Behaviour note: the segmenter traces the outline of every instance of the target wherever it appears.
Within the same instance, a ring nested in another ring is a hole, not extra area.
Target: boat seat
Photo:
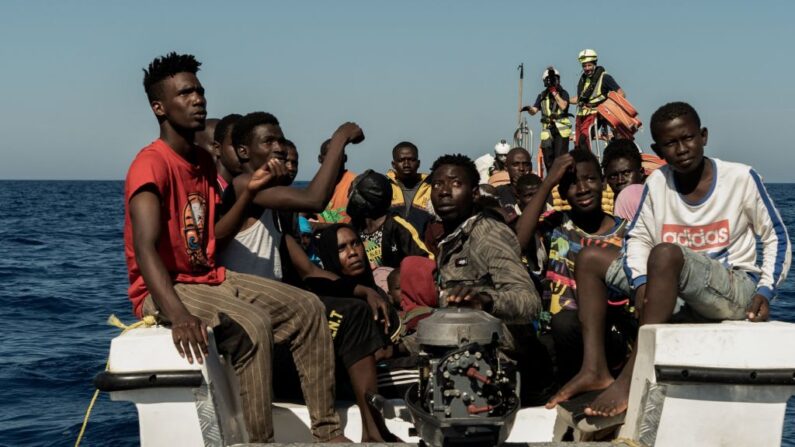
[[[95,384],[99,390],[110,393],[111,400],[135,402],[138,413],[141,446],[203,445],[218,446],[247,442],[248,438],[240,402],[237,378],[232,368],[217,352],[212,329],[208,330],[208,353],[203,364],[189,363],[179,355],[173,343],[170,329],[160,326],[132,329],[112,339],[107,370],[96,377]]]
[[[639,330],[637,356],[633,373],[626,418],[619,435],[647,445],[728,445],[779,446],[781,441],[787,401],[795,392],[795,324],[780,322],[753,323],[742,321],[728,321],[714,324],[673,324],[644,326]]]

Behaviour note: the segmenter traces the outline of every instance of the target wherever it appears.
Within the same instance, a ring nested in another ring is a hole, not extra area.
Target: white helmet
[[[558,70],[553,67],[555,66],[548,66],[543,72],[542,77],[542,81],[546,80],[549,75],[549,72],[551,69],[556,77],[560,78],[560,74]]]
[[[495,145],[495,153],[498,155],[506,155],[510,151],[511,147],[506,141],[507,140],[501,139],[500,142]]]
[[[598,58],[596,51],[592,49],[585,49],[580,52],[578,56],[578,60],[581,64],[589,62],[596,62]]]

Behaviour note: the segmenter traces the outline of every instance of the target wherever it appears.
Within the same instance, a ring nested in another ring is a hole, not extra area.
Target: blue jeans
[[[684,258],[684,264],[679,279],[678,296],[686,305],[683,313],[692,313],[695,320],[741,320],[746,318],[746,310],[756,292],[756,282],[744,271],[728,267],[718,261],[707,256],[684,247],[680,247]],[[631,292],[629,281],[624,270],[624,256],[613,261],[608,269],[605,281],[608,287],[614,288],[630,296]],[[683,315],[675,320],[691,320]]]

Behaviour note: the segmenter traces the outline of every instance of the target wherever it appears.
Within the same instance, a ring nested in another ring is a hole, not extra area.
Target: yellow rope
[[[139,327],[150,327],[156,325],[157,321],[153,316],[146,316],[141,320],[130,325],[124,324],[115,314],[111,314],[106,321],[108,325],[114,326],[122,330],[120,335]],[[85,432],[90,414],[95,404],[101,390],[96,389],[86,411],[82,425],[74,446],[79,447]],[[105,367],[105,371],[107,371],[109,366],[109,359],[107,359]]]

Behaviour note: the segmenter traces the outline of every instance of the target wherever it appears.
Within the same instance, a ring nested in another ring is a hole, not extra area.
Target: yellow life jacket
[[[614,210],[615,195],[609,185],[605,184],[605,188],[602,193],[602,199],[601,203],[603,211],[612,215]],[[560,194],[557,186],[555,186],[552,191],[553,199],[553,206],[556,211],[567,211],[571,210],[571,206]]]
[[[569,119],[560,108],[552,96],[547,91],[543,95],[541,103],[542,121],[545,125],[540,135],[542,141],[549,139],[551,136],[551,132],[547,129],[553,122],[562,138],[569,138],[572,130],[572,125]]]
[[[589,97],[585,102],[585,106],[579,108],[577,115],[580,116],[585,116],[597,113],[596,106],[605,101],[606,97],[603,93],[602,86],[603,81],[606,71],[601,67],[597,67],[597,72],[595,73],[596,83]],[[587,77],[583,76],[580,81],[581,88],[577,91],[581,93],[588,89],[594,77]]]
[[[428,174],[421,174],[421,179],[417,191],[412,202],[412,206],[421,209],[430,213],[433,213],[433,209],[430,198],[431,186],[428,180]],[[395,172],[390,169],[387,173],[392,189],[392,198],[391,207],[401,206],[405,205],[405,200],[402,189],[396,178]]]

